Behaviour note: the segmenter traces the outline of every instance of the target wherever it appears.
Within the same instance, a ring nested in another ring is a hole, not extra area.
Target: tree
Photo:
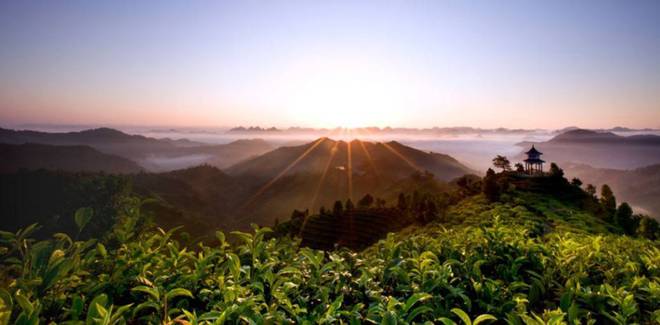
[[[588,184],[585,189],[586,193],[593,197],[595,197],[596,193],[596,187],[592,184]]]
[[[347,199],[345,206],[345,211],[350,211],[354,210],[354,205],[351,199],[349,199],[351,198]]]
[[[385,208],[386,202],[384,199],[380,198],[376,198],[376,208]]]
[[[563,178],[564,174],[564,172],[557,164],[553,163],[551,163],[550,170],[550,176],[558,178]]]
[[[631,235],[635,234],[638,224],[639,220],[636,220],[636,218],[633,218],[633,211],[631,207],[624,201],[619,207],[616,212],[616,220],[619,225],[623,228],[626,234]]]
[[[358,201],[358,206],[362,208],[368,208],[374,203],[374,199],[370,194],[366,194],[363,198]]]
[[[524,168],[523,164],[519,163],[517,163],[514,165],[517,172],[522,173],[525,171]]]
[[[507,157],[499,155],[497,155],[492,161],[494,166],[497,168],[500,168],[504,171],[502,172],[511,170],[511,164]]]
[[[583,183],[579,178],[573,178],[571,182],[571,184],[577,187],[580,187],[584,184]]]
[[[484,194],[491,202],[495,201],[499,199],[499,186],[498,186],[495,172],[489,168],[487,172],[483,182],[483,186],[482,190]]]
[[[334,204],[333,209],[333,216],[336,217],[341,217],[343,214],[343,205],[341,201],[337,200]]]
[[[475,195],[481,192],[482,185],[481,184],[481,178],[474,175],[464,175],[456,180],[456,185],[460,186],[461,192],[461,196]]]
[[[293,211],[291,215],[291,220],[302,219],[306,218],[308,215],[308,210],[304,211],[301,211],[296,209],[296,210]]]
[[[607,213],[608,218],[613,218],[616,213],[616,199],[610,187],[605,183],[601,188],[601,195],[600,202],[603,207]]]
[[[651,240],[655,240],[659,238],[660,234],[660,225],[657,220],[651,218],[647,216],[641,215],[639,217],[639,226],[637,229],[637,234]]]
[[[404,194],[402,193],[400,193],[398,197],[397,208],[402,211],[406,210],[408,206],[406,198]]]
[[[428,222],[437,218],[438,214],[438,210],[436,205],[434,201],[432,200],[427,200],[426,209],[424,216],[424,222]]]

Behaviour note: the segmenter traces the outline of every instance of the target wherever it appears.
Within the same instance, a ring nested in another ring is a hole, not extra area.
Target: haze
[[[51,2],[3,1],[0,5],[0,119],[3,124],[39,123],[56,124],[211,126],[255,125],[328,127],[389,126],[419,127],[465,125],[478,127],[557,128],[571,125],[592,128],[620,126],[660,128],[660,1],[554,1],[545,3],[521,1],[498,2],[424,1],[361,2],[347,1],[229,1],[165,3],[127,3],[88,1]]]

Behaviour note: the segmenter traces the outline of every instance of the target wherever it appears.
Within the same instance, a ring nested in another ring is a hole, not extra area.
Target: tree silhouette
[[[651,218],[647,216],[640,216],[639,226],[637,230],[637,234],[646,238],[653,240],[660,238],[660,225],[657,220]]]
[[[573,178],[571,182],[571,184],[577,187],[581,187],[583,183],[579,178]]]
[[[370,194],[366,194],[363,198],[358,201],[358,206],[362,208],[368,208],[373,204],[374,200],[374,199]]]
[[[345,211],[350,211],[354,210],[354,205],[351,199],[349,199],[351,198],[347,199],[345,206]]]
[[[511,164],[507,157],[499,155],[497,155],[492,161],[494,166],[497,168],[501,168],[503,172],[511,170]]]
[[[558,178],[563,178],[564,174],[564,172],[557,164],[553,163],[551,163],[550,170],[550,176]]]
[[[408,206],[408,204],[405,195],[402,193],[400,193],[398,197],[397,208],[402,211],[406,210]]]
[[[484,194],[491,202],[496,201],[499,197],[499,188],[498,186],[495,172],[489,168],[484,178],[482,190]]]
[[[333,209],[333,216],[336,217],[341,217],[343,214],[343,205],[341,201],[337,200],[334,204]]]
[[[585,189],[586,193],[587,193],[593,197],[595,196],[597,191],[595,186],[592,184],[588,184]]]
[[[601,195],[600,202],[603,207],[607,213],[608,218],[613,218],[616,213],[616,199],[610,187],[605,183],[601,188]]]
[[[517,172],[522,173],[524,172],[524,168],[523,164],[519,163],[516,163],[514,166]]]
[[[616,212],[616,221],[624,230],[626,234],[631,235],[635,234],[636,228],[637,230],[639,220],[636,220],[636,218],[633,218],[633,212],[631,208],[628,203],[624,202],[619,206]]]

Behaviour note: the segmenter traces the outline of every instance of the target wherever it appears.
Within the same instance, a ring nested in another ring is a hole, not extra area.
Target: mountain
[[[568,162],[586,164],[601,168],[626,169],[638,168],[654,164],[660,163],[660,136],[648,134],[627,136],[618,135],[611,132],[602,132],[580,129],[568,131],[558,135],[546,142],[524,142],[517,144],[527,150],[533,144],[544,154],[542,158],[547,161],[558,162],[564,165]],[[523,159],[522,153],[515,158]]]
[[[271,226],[275,221],[287,219],[293,210],[317,210],[322,206],[329,207],[338,199],[344,200],[351,197],[355,202],[368,193],[389,200],[395,199],[399,192],[422,185],[431,188],[447,187],[444,181],[472,172],[449,156],[421,151],[394,142],[386,143],[374,143],[355,140],[351,142],[337,141],[326,138],[321,138],[316,141],[303,145],[279,148],[259,156],[237,164],[223,171],[211,166],[201,166],[178,171],[158,173],[143,173],[132,176],[136,191],[145,196],[155,196],[171,209],[166,214],[176,216],[196,215],[206,222],[229,229],[249,229],[250,222]],[[351,148],[350,179],[349,183],[348,153],[349,143]],[[424,171],[434,173],[434,177]]]
[[[88,146],[81,145],[71,146],[59,146],[27,143],[19,145],[4,144],[0,143],[0,173],[9,173],[24,169],[33,170],[38,169],[59,170],[71,172],[102,172],[119,174],[140,172],[142,168],[134,162],[121,157],[102,153]]]
[[[239,220],[250,219],[262,224],[272,224],[276,218],[286,217],[293,209],[314,211],[324,206],[330,208],[336,199],[345,200],[349,198],[356,201],[366,194],[370,194],[385,198],[393,197],[391,189],[403,180],[414,178],[421,179],[433,176],[433,182],[443,182],[474,172],[449,156],[436,153],[424,152],[401,144],[397,142],[378,143],[355,140],[349,142],[332,140],[328,138],[320,138],[314,142],[298,146],[282,147],[260,156],[240,163],[225,170],[229,175],[241,179],[244,184],[253,184],[252,192],[238,208]]]
[[[304,172],[311,173],[322,173],[325,169],[347,171],[351,167],[353,174],[361,176],[369,175],[373,177],[399,178],[403,176],[408,176],[416,171],[428,171],[434,174],[438,179],[447,181],[473,171],[448,155],[422,151],[401,144],[395,141],[385,143],[354,140],[350,142],[332,140],[328,138],[321,138],[313,142],[298,146],[282,147],[260,156],[237,164],[227,169],[228,174],[240,176],[245,175],[252,177],[272,178],[277,176],[281,171],[286,170],[284,175]]]
[[[263,140],[258,139],[248,140],[239,140],[228,144],[212,145],[186,140],[159,139],[136,135],[127,134],[118,130],[107,128],[99,128],[75,132],[55,133],[21,130],[0,129],[0,143],[15,144],[36,143],[54,145],[84,145],[89,146],[101,152],[119,156],[135,161],[145,168],[152,171],[164,171],[184,168],[205,163],[211,164],[223,169],[242,160],[272,150],[272,146]]]
[[[639,212],[644,212],[657,219],[660,219],[660,184],[660,164],[629,170],[595,168],[584,164],[566,164],[562,166],[568,176],[580,178],[584,184],[593,184],[599,188],[604,184],[608,184],[617,195],[617,199],[630,203]]]

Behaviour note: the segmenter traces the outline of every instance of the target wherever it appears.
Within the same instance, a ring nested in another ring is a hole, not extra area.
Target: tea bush
[[[660,323],[660,250],[657,242],[610,233],[601,222],[584,212],[543,197],[518,196],[506,202],[491,203],[477,195],[449,209],[450,221],[410,228],[386,238],[360,252],[343,249],[320,251],[301,246],[298,238],[269,236],[270,229],[255,227],[252,233],[232,232],[230,241],[221,231],[216,233],[217,243],[185,246],[173,237],[177,229],[167,231],[157,228],[138,231],[139,208],[129,208],[105,240],[74,240],[65,234],[54,234],[50,240],[39,241],[29,238],[38,226],[31,226],[14,233],[0,232],[1,262],[0,323],[125,324],[129,323],[194,324],[366,323],[395,324],[401,323],[484,324],[488,323],[535,324]]]

